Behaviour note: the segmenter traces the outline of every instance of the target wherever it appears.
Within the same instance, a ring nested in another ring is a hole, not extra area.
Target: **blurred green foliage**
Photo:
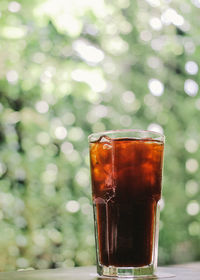
[[[164,132],[166,137],[165,162],[159,248],[159,263],[164,264],[198,260],[200,259],[199,151],[200,130],[199,124],[200,99],[198,94],[200,53],[199,38],[200,0],[185,1],[155,0],[113,0],[109,1],[97,0],[47,0],[17,1],[0,0],[0,7],[0,248],[0,270],[10,270],[31,267],[36,269],[95,264],[95,260],[87,136],[93,132],[122,128],[136,128],[149,129]]]

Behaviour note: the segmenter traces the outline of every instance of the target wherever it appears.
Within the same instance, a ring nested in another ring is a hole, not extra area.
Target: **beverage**
[[[144,137],[140,139],[132,137],[110,137],[103,135],[99,139],[90,142],[91,175],[92,181],[92,192],[96,226],[97,258],[100,266],[109,267],[130,267],[137,268],[155,265],[156,261],[157,234],[156,221],[157,206],[161,196],[161,188],[163,149],[164,146],[163,141],[154,139],[150,137]]]

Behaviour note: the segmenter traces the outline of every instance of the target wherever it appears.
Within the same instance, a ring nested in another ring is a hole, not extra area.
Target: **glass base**
[[[142,276],[144,278],[153,278],[155,270],[153,266],[153,264],[150,265],[141,267],[121,267],[109,266],[99,265],[97,269],[97,271],[100,276],[119,277],[129,277],[133,278],[133,277],[137,278]],[[156,276],[155,277],[156,279]]]

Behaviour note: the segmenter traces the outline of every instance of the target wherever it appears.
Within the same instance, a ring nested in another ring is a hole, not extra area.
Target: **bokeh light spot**
[[[107,116],[108,112],[108,108],[104,105],[98,105],[94,107],[94,111],[97,117],[99,118],[103,118]]]
[[[161,96],[163,94],[164,90],[164,86],[162,82],[156,79],[150,79],[148,83],[148,86],[152,95],[157,96]]]
[[[184,41],[184,46],[186,53],[191,54],[193,54],[195,51],[196,47],[193,41],[191,39],[189,40],[185,42]]]
[[[131,126],[132,122],[132,118],[128,115],[122,115],[120,118],[120,124],[125,127],[127,127]]]
[[[33,240],[36,245],[42,248],[45,247],[46,243],[46,236],[43,236],[45,235],[41,232],[39,231],[37,232],[38,231],[34,232],[33,236]]]
[[[16,238],[16,242],[19,247],[26,247],[27,243],[27,238],[23,235],[17,235]]]
[[[79,202],[74,200],[71,200],[67,202],[65,208],[66,206],[66,209],[68,212],[75,213],[79,211],[80,207],[80,206]]]
[[[179,13],[175,12],[177,11],[171,8],[169,8],[163,12],[161,16],[161,18],[162,22],[166,25],[168,25],[172,23],[173,24],[176,26],[180,26],[184,24],[184,20],[183,16],[178,14]]]
[[[150,56],[147,61],[148,66],[154,69],[155,69],[161,66],[161,62],[159,58],[154,56]]]
[[[120,29],[121,33],[126,34],[130,33],[132,30],[132,25],[127,21],[122,21],[120,25]]]
[[[63,122],[67,125],[71,125],[74,124],[74,123],[76,119],[74,114],[70,112],[66,112],[63,116],[62,118]]]
[[[188,204],[186,209],[188,214],[192,216],[197,215],[199,212],[200,206],[199,208],[199,203],[196,201],[190,201]]]
[[[164,46],[166,43],[165,38],[163,37],[157,37],[151,41],[151,46],[153,50],[157,51],[161,51]]]
[[[188,139],[185,143],[185,149],[189,152],[191,153],[195,153],[198,149],[199,146],[198,143],[195,139]]]
[[[61,147],[61,151],[66,155],[70,155],[73,151],[74,149],[72,143],[65,141],[67,142],[62,143]]]
[[[133,103],[135,99],[135,94],[131,91],[127,91],[122,94],[122,98],[123,102],[128,103]]]
[[[153,29],[158,31],[162,29],[162,23],[160,19],[156,17],[152,17],[154,18],[151,18],[149,24],[150,22],[150,25]]]
[[[106,129],[104,123],[102,122],[95,122],[92,126],[92,131],[95,132],[100,132],[105,130]]]
[[[72,72],[71,76],[73,80],[80,82],[84,82],[88,84],[91,88],[93,90],[97,92],[101,92],[105,90],[106,88],[106,83],[102,76],[99,72],[100,71],[90,71],[81,69],[77,69],[73,71]]]
[[[49,134],[43,131],[39,133],[38,132],[37,138],[37,142],[42,145],[48,145],[50,141],[50,137]]]
[[[198,169],[199,168],[199,164],[197,160],[193,158],[191,158],[187,160],[186,163],[186,170],[191,173],[195,173]]]
[[[18,80],[18,74],[15,70],[11,70],[7,72],[6,75],[7,81],[12,84],[16,84]]]
[[[29,266],[29,262],[26,258],[20,257],[22,258],[18,258],[16,261],[17,266],[20,268],[25,268]]]
[[[47,102],[45,101],[40,101],[36,103],[35,106],[36,110],[40,113],[43,114],[48,112],[49,108],[49,106]]]
[[[77,173],[75,177],[76,180],[79,185],[83,187],[88,187],[89,185],[89,173],[88,169],[84,168],[81,168]]]
[[[184,90],[186,93],[187,94],[190,96],[196,96],[198,92],[199,88],[198,84],[193,80],[189,79],[187,79],[184,84]]]
[[[15,13],[19,12],[21,8],[21,4],[15,1],[11,1],[13,2],[10,2],[8,6],[8,10],[13,13]]]
[[[66,128],[62,126],[57,126],[59,127],[56,127],[55,131],[55,135],[57,139],[63,140],[67,135],[67,129]]]
[[[69,131],[68,136],[70,140],[75,141],[79,141],[84,139],[84,134],[83,130],[79,127],[72,127]]]
[[[140,39],[143,41],[147,42],[151,40],[152,39],[152,35],[150,31],[146,30],[143,30],[140,34]]]
[[[24,217],[20,216],[19,216],[15,218],[15,223],[18,228],[25,228],[27,225],[27,223]]]
[[[7,122],[11,124],[15,124],[19,122],[20,120],[20,113],[18,112],[10,112],[10,113],[7,117]]]
[[[53,183],[55,182],[57,177],[58,169],[56,165],[52,163],[51,163],[47,165],[46,169],[42,174],[42,180],[43,182],[48,184],[49,183]]]
[[[200,8],[200,0],[191,0],[191,1],[194,5],[195,6],[198,8]]]
[[[25,169],[21,168],[17,168],[15,171],[15,178],[18,180],[25,180],[26,178],[26,173]]]
[[[97,63],[101,62],[104,58],[104,54],[103,51],[96,47],[91,45],[87,42],[82,40],[78,40],[74,42],[73,46],[74,50],[78,53],[80,57],[86,61],[86,62]]]
[[[46,57],[44,53],[40,52],[38,52],[34,54],[32,58],[32,59],[35,63],[42,64],[45,60]]]
[[[191,75],[194,75],[198,73],[198,66],[196,62],[193,61],[189,61],[185,64],[185,68],[186,72],[187,72]]]
[[[190,223],[188,228],[189,232],[190,235],[193,236],[199,236],[200,234],[200,223],[196,221],[195,221],[191,223]]]
[[[57,230],[55,228],[51,228],[53,229],[48,230],[48,235],[49,237],[54,243],[59,244],[61,243],[63,238],[62,239],[62,234]]]
[[[1,28],[1,35],[7,39],[20,39],[26,36],[27,32],[27,30],[26,26],[22,26],[18,27],[14,26],[5,26]]]
[[[89,203],[85,203],[81,206],[81,210],[83,214],[87,215],[91,215],[92,211],[92,207]]]
[[[197,182],[194,180],[190,180],[188,181],[187,181],[185,186],[186,194],[191,197],[192,196],[196,195],[199,190],[199,186]]]
[[[74,149],[70,155],[70,157],[67,157],[67,159],[69,162],[75,164],[73,165],[77,165],[81,163],[81,160],[80,153],[79,153],[75,150]]]
[[[104,45],[107,51],[113,55],[120,55],[126,52],[129,48],[129,44],[125,41],[119,36],[114,36],[116,37],[112,37],[112,40],[108,40],[104,42]]]

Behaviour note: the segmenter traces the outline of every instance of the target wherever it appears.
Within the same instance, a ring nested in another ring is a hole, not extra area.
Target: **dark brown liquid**
[[[93,201],[96,214],[97,223],[99,255],[100,263],[104,265],[125,266],[143,266],[152,263],[153,240],[153,236],[155,225],[155,215],[157,203],[161,196],[161,182],[162,168],[163,146],[161,142],[149,139],[141,140],[120,138],[112,140],[108,143],[98,141],[91,144],[91,163],[92,177]]]

